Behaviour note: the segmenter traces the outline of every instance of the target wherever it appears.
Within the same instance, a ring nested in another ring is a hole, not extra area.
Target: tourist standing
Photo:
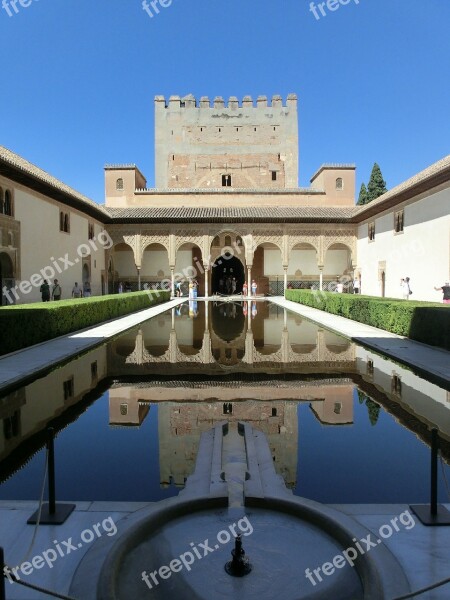
[[[231,287],[231,293],[234,295],[236,292],[237,287],[237,283],[235,277],[232,278]]]
[[[342,282],[338,279],[336,282],[336,292],[339,293],[343,293],[344,289],[344,287],[343,282]]]
[[[246,296],[247,296],[248,291],[248,287],[246,282],[244,282],[243,287],[243,295]]]
[[[85,281],[83,285],[83,296],[86,298],[91,296],[91,288],[90,283],[89,281]]]
[[[253,279],[251,286],[251,290],[252,296],[256,296],[257,286],[255,279],[254,281]]]
[[[46,279],[44,279],[42,284],[40,287],[41,297],[43,302],[47,302],[50,301],[50,287]]]
[[[118,289],[118,293],[123,293],[123,286],[122,282],[119,282]]]
[[[77,282],[76,281],[72,290],[72,298],[81,298],[83,293],[81,288],[79,287]]]
[[[412,293],[409,284],[410,278],[408,277],[401,279],[401,291],[403,299],[405,300],[409,299],[410,294]]]
[[[360,281],[358,277],[355,277],[353,281],[353,293],[355,294],[359,294],[360,292]]]
[[[55,279],[52,288],[52,298],[54,301],[58,301],[61,299],[62,291],[61,287],[57,279]]]
[[[443,293],[443,303],[448,304],[450,304],[450,282],[446,281],[444,285],[439,287],[435,287],[436,292],[437,291],[442,291]]]

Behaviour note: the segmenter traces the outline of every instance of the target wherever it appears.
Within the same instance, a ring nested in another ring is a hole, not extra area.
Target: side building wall
[[[450,188],[448,184],[442,189],[436,189],[416,197],[405,203],[366,220],[358,226],[357,255],[358,259],[357,270],[361,277],[361,289],[363,294],[398,298],[402,297],[400,278],[409,277],[412,294],[410,298],[415,300],[442,301],[442,292],[435,291],[433,287],[442,285],[450,278]],[[395,232],[395,220],[398,216],[403,216],[403,230]],[[369,228],[375,226],[375,236],[373,240],[369,240]]]
[[[102,294],[102,272],[105,268],[105,235],[104,226],[98,221],[79,211],[14,182],[9,182],[14,191],[14,220],[20,224],[20,246],[18,250],[19,258],[15,267],[15,280],[16,292],[9,290],[9,297],[16,304],[41,301],[40,286],[44,277],[51,285],[56,277],[62,288],[62,299],[70,298],[74,282],[78,282],[81,288],[84,280],[90,281],[93,296]],[[67,227],[61,225],[61,212],[63,221],[67,217]],[[100,231],[104,234],[99,238]],[[12,302],[2,302],[7,305]],[[62,231],[66,227],[68,231]]]

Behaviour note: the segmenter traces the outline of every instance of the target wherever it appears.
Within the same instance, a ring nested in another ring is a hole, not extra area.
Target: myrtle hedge
[[[34,303],[4,307],[0,308],[0,355],[2,355],[94,325],[134,312],[142,310],[170,299],[170,291],[142,291],[129,293],[42,303]]]
[[[369,325],[427,344],[450,350],[450,306],[436,303],[388,298],[382,298],[360,295],[344,294],[307,290],[286,290],[285,295],[286,299],[354,320]]]

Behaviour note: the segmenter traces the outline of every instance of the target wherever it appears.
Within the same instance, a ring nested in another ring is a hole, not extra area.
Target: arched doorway
[[[241,293],[245,278],[244,267],[242,263],[236,256],[233,256],[229,253],[226,254],[217,258],[213,265],[211,281],[212,291],[213,294],[217,293],[225,295],[230,295],[233,293],[232,288],[232,280],[235,279],[236,283],[236,288],[235,293]]]
[[[1,298],[0,305],[8,305],[13,302],[7,298],[12,298],[12,294],[7,296],[3,293],[4,286],[8,290],[14,287],[14,269],[12,261],[9,255],[5,253],[0,253],[0,282]]]

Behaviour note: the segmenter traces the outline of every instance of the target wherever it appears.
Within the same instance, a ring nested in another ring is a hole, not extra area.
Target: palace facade
[[[117,291],[120,283],[129,282],[132,289],[166,286],[195,277],[199,284],[199,296],[207,296],[224,291],[224,280],[234,276],[238,293],[246,282],[256,281],[258,294],[277,295],[288,286],[333,289],[338,279],[349,281],[359,277],[363,294],[401,298],[400,278],[410,276],[413,299],[439,301],[442,295],[433,289],[450,278],[450,155],[365,206],[355,206],[355,164],[324,164],[312,175],[310,187],[298,188],[298,123],[296,95],[290,94],[285,103],[280,96],[223,100],[176,96],[155,98],[155,188],[147,188],[145,177],[135,164],[105,166],[105,205],[95,203],[7,149],[0,147],[0,278],[3,304],[39,301],[39,282],[44,276],[52,281],[52,270],[63,286],[63,297],[69,297],[74,282],[89,281],[94,295]]]

